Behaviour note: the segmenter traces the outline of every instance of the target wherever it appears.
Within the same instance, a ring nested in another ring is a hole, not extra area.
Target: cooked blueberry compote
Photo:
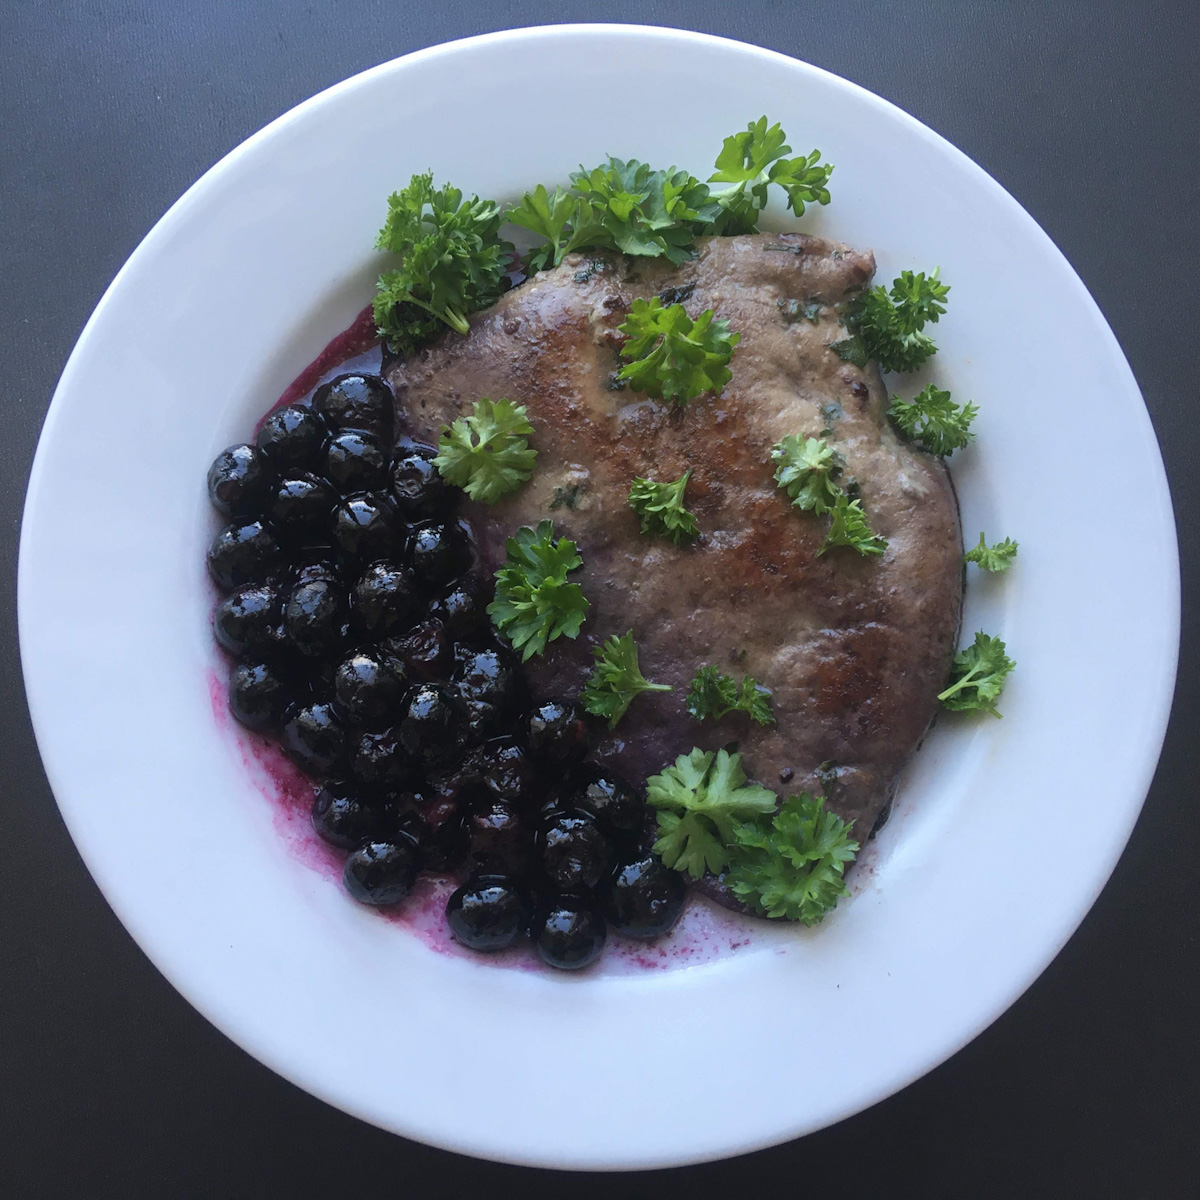
[[[525,941],[550,966],[573,971],[591,964],[604,949],[607,925],[631,938],[649,938],[671,928],[682,906],[683,880],[645,852],[646,808],[640,795],[608,769],[587,761],[587,727],[574,698],[533,699],[522,667],[487,615],[495,584],[481,567],[471,528],[458,514],[461,492],[441,478],[434,449],[404,436],[405,418],[380,377],[351,371],[317,388],[311,399],[276,409],[262,423],[255,439],[218,454],[208,473],[209,498],[227,523],[212,539],[206,565],[222,596],[211,618],[215,640],[233,660],[227,688],[230,711],[245,727],[272,739],[313,780],[312,826],[324,843],[346,853],[343,876],[347,893],[366,905],[390,907],[405,903],[421,871],[453,876],[459,885],[448,901],[445,922],[454,940],[470,950],[491,954]]]

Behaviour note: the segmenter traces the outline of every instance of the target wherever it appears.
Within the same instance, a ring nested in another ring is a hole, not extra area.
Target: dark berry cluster
[[[348,852],[343,878],[350,894],[366,904],[393,905],[406,899],[421,869],[466,874],[447,906],[448,925],[460,944],[479,951],[499,951],[530,935],[547,964],[566,969],[588,966],[601,953],[608,925],[626,936],[650,938],[669,930],[683,905],[684,880],[648,854],[645,805],[628,783],[586,759],[586,730],[576,707],[568,702],[531,703],[519,663],[487,619],[491,583],[480,571],[471,529],[455,512],[459,493],[444,483],[433,463],[435,449],[394,434],[395,402],[378,376],[348,373],[317,389],[310,404],[279,408],[262,423],[255,445],[232,446],[217,457],[207,477],[212,502],[231,521],[210,544],[207,566],[224,596],[214,613],[214,637],[236,660],[229,678],[229,708],[242,725],[276,735],[289,758],[320,783],[313,809],[314,828],[325,841]]]

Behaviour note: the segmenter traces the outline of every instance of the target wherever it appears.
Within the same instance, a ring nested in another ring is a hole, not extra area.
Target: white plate
[[[645,1167],[714,1158],[802,1135],[869,1105],[930,1070],[996,1018],[1045,967],[1088,910],[1122,850],[1152,776],[1169,710],[1178,642],[1178,570],[1171,507],[1155,438],[1132,375],[1098,309],[1052,242],[1000,187],[951,145],[888,103],[832,75],[768,51],[700,35],[641,27],[581,26],[512,31],[429,49],[371,70],[311,99],[258,133],[207,173],[156,226],[119,274],[78,340],[51,406],[30,482],[21,546],[18,614],[28,695],[45,766],[70,832],[108,900],[139,944],[188,1000],[252,1055],[327,1101],[388,1129],[454,1150],[516,1162],[588,1168]],[[1019,538],[1022,553],[1009,577],[971,581],[966,626],[1002,635],[1020,665],[1004,696],[1004,720],[945,720],[917,758],[898,806],[851,898],[822,928],[768,939],[691,969],[571,977],[501,969],[441,954],[353,903],[290,852],[208,697],[210,593],[201,560],[215,522],[205,503],[203,473],[216,450],[242,437],[282,388],[367,299],[378,263],[370,248],[387,193],[419,169],[500,199],[611,152],[704,172],[725,136],[765,112],[783,123],[798,153],[817,145],[835,166],[832,206],[805,217],[805,227],[876,249],[883,280],[904,266],[939,267],[954,289],[933,376],[980,405],[977,446],[953,460],[967,532]]]

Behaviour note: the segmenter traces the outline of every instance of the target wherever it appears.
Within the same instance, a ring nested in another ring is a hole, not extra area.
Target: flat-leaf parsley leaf
[[[450,426],[443,426],[434,463],[444,479],[466,491],[472,499],[492,504],[518,488],[531,477],[538,453],[529,446],[526,438],[534,432],[527,418],[525,406],[512,404],[508,399],[493,401],[486,397],[476,401],[469,416],[457,418]]]
[[[636,299],[626,320],[618,329],[627,336],[620,355],[632,361],[619,368],[618,378],[627,382],[632,389],[656,398],[663,398],[681,405],[707,391],[720,391],[732,377],[727,365],[741,335],[731,331],[727,320],[714,318],[713,310],[706,310],[693,321],[679,303],[664,307],[657,296],[649,300]]]
[[[607,719],[609,728],[614,729],[634,699],[643,692],[668,692],[674,690],[670,685],[651,683],[641,672],[637,647],[630,629],[623,637],[612,636],[594,650],[596,664],[581,693],[582,706],[590,713]]]
[[[964,558],[966,562],[975,562],[981,569],[995,573],[1007,571],[1018,551],[1018,543],[1007,538],[991,546],[987,545],[984,534],[981,532],[978,545],[965,553]]]
[[[547,643],[561,636],[576,638],[590,606],[579,585],[567,582],[567,573],[583,565],[575,544],[565,537],[555,540],[552,520],[544,520],[535,529],[523,526],[506,542],[507,560],[496,573],[495,599],[487,610],[497,628],[508,636],[514,648],[521,651],[523,661],[544,651]]]
[[[950,677],[950,685],[937,697],[946,708],[957,711],[982,710],[1000,718],[996,702],[1002,691],[1006,678],[1015,669],[1015,662],[1006,656],[1006,643],[981,631],[975,635],[974,643],[957,654],[953,660]]]
[[[978,413],[978,407],[972,403],[960,405],[953,401],[949,391],[937,388],[932,382],[910,401],[894,398],[889,406],[888,414],[907,439],[918,443],[933,454],[945,456],[965,446],[975,438],[969,427]]]
[[[636,477],[628,495],[629,505],[640,518],[641,532],[659,534],[669,538],[677,544],[695,538],[699,531],[696,517],[684,507],[684,493],[692,472],[688,470],[681,478],[669,483],[662,483],[640,477]]]
[[[716,666],[706,665],[698,670],[692,679],[685,703],[688,713],[698,721],[708,718],[719,720],[731,712],[743,712],[758,724],[765,725],[774,723],[771,692],[749,675],[744,675],[740,687],[732,676],[722,673]]]
[[[699,879],[706,871],[718,875],[728,864],[731,845],[734,841],[735,821],[774,811],[777,800],[775,793],[760,785],[747,783],[740,756],[722,749],[715,754],[695,748],[688,755],[680,755],[673,764],[647,780],[646,802],[657,810],[658,838],[653,848],[666,865]]]

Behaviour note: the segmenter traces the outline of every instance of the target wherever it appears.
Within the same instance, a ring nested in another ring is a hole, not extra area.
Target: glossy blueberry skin
[[[450,690],[434,684],[423,684],[411,693],[399,726],[400,739],[406,750],[417,762],[428,764],[434,764],[445,761],[457,752],[461,732],[462,714],[457,697]]]
[[[516,697],[518,677],[516,663],[510,655],[495,648],[480,650],[465,650],[459,652],[454,673],[455,683],[464,699],[484,702],[501,708]]]
[[[289,684],[278,671],[268,664],[260,662],[242,662],[235,665],[229,676],[229,707],[234,717],[243,725],[252,730],[265,730],[278,725],[291,698]]]
[[[539,956],[551,967],[563,970],[578,970],[586,968],[599,958],[606,940],[606,928],[602,917],[590,902],[579,898],[564,896],[552,901],[538,913],[531,930]]]
[[[260,516],[275,477],[273,471],[254,447],[247,444],[239,444],[228,448],[219,454],[210,467],[207,479],[210,500],[221,513],[232,518]]]
[[[340,376],[318,388],[313,397],[313,408],[330,430],[336,433],[346,430],[356,430],[371,433],[384,445],[391,445],[394,419],[394,400],[390,389],[379,376],[357,373],[348,373]]]
[[[334,579],[315,570],[302,573],[283,606],[283,628],[289,643],[305,656],[314,658],[335,653],[348,636],[349,605],[344,586]]]
[[[280,737],[281,746],[287,756],[310,775],[324,777],[332,773],[344,760],[346,735],[330,703],[318,701],[292,710],[286,715]]]
[[[390,481],[388,456],[380,440],[370,433],[354,430],[346,430],[333,436],[326,445],[324,455],[324,476],[344,497],[362,492],[387,489]]]
[[[390,501],[379,493],[367,493],[344,500],[334,508],[331,523],[331,537],[334,547],[346,561],[364,564],[372,561],[390,558],[404,550],[404,536],[396,521],[396,515]]]
[[[347,858],[343,874],[343,880],[348,892],[357,901],[375,906],[390,906],[402,902],[410,893],[415,883],[419,864],[418,844],[399,831],[392,840],[370,842],[356,850]]]
[[[213,618],[214,637],[223,648],[236,657],[251,655],[266,656],[279,648],[280,590],[272,583],[246,585],[226,597],[216,608]]]
[[[312,812],[313,828],[323,840],[342,849],[352,850],[372,840],[385,839],[395,832],[396,814],[391,806],[377,801],[373,803],[364,797],[353,783],[330,780],[317,792]]]
[[[446,586],[471,565],[471,551],[466,536],[458,525],[452,523],[426,522],[414,527],[408,547],[408,555],[417,578],[427,589],[435,591]]]
[[[667,867],[655,856],[647,855],[617,868],[602,896],[603,911],[613,930],[625,937],[641,940],[651,940],[668,932],[678,920],[686,897],[686,881],[681,873]]]
[[[475,576],[466,576],[430,607],[430,615],[440,621],[451,637],[457,640],[470,641],[486,634],[490,629],[490,620],[487,613],[488,598],[481,582]]]
[[[475,873],[504,875],[512,878],[521,878],[528,872],[533,855],[533,832],[525,818],[509,804],[489,797],[467,817],[468,851],[468,864]]]
[[[524,748],[510,738],[497,738],[480,748],[481,779],[484,786],[495,798],[517,804],[524,809],[535,808],[542,792],[538,786],[538,772]]]
[[[577,707],[568,701],[550,700],[536,707],[529,717],[527,738],[530,751],[535,757],[559,767],[565,767],[582,759],[587,753],[586,726]]]
[[[480,877],[459,888],[449,899],[446,910],[447,921],[453,937],[464,946],[480,953],[493,953],[510,947],[527,931],[530,919],[530,907],[527,896],[510,881],[502,877]]]
[[[409,568],[386,562],[376,562],[367,567],[355,584],[353,594],[353,609],[356,626],[368,637],[378,639],[410,629],[419,618],[424,607],[414,574]]]
[[[409,783],[412,772],[411,763],[394,730],[389,729],[379,732],[364,732],[351,736],[348,743],[349,772],[355,781],[370,788],[397,788]]]
[[[450,871],[459,868],[467,849],[467,836],[461,799],[453,794],[443,794],[427,789],[413,796],[413,808],[418,824],[426,865],[432,871]]]
[[[269,515],[273,532],[282,543],[294,546],[312,545],[327,541],[330,515],[338,497],[326,481],[312,475],[292,474],[280,481],[274,493]]]
[[[437,450],[403,438],[394,451],[391,478],[391,491],[401,511],[411,520],[431,519],[449,511],[457,501],[459,491],[444,480],[433,463]]]
[[[383,647],[388,656],[402,664],[406,675],[413,680],[428,681],[447,681],[453,666],[453,647],[440,623],[435,620],[426,620],[415,626],[402,636],[386,639]]]
[[[279,567],[281,560],[279,547],[273,535],[261,521],[236,521],[217,533],[208,549],[207,564],[211,576],[221,591],[228,592],[247,583],[264,581]]]
[[[558,815],[543,831],[539,839],[539,849],[542,868],[546,876],[558,891],[580,893],[594,889],[608,874],[612,859],[612,853],[607,839],[590,817],[576,812]]]
[[[645,803],[626,780],[605,768],[593,763],[584,763],[573,772],[569,796],[572,806],[591,814],[603,828],[611,833],[633,837],[640,831],[644,823]]]
[[[264,421],[257,436],[257,446],[263,457],[281,472],[305,471],[318,465],[326,433],[321,421],[311,409],[297,405],[290,405],[272,412]]]
[[[404,682],[390,664],[374,653],[360,651],[350,655],[339,664],[334,679],[334,698],[339,712],[347,723],[361,729],[378,731],[390,726],[397,720],[405,690]]]

